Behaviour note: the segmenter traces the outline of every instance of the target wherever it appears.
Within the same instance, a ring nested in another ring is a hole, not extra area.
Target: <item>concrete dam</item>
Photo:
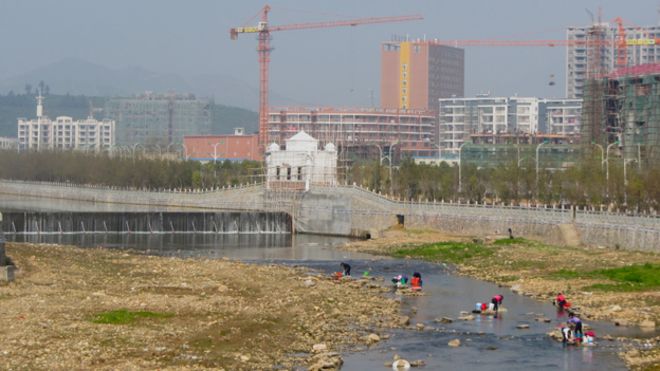
[[[6,234],[57,234],[80,233],[207,233],[230,234],[290,234],[292,230],[292,221],[289,214],[281,212],[129,212],[55,212],[27,211],[21,212],[14,211],[3,213],[3,219],[0,224],[2,232]]]

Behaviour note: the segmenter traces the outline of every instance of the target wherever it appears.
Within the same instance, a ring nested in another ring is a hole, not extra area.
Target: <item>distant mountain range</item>
[[[216,102],[224,105],[240,107],[255,110],[258,106],[258,89],[245,82],[230,76],[209,74],[185,77],[175,74],[161,74],[139,67],[131,67],[119,69],[113,69],[76,58],[67,58],[22,74],[11,77],[0,81],[0,94],[5,94],[13,90],[16,94],[25,92],[26,83],[36,87],[42,80],[49,86],[51,93],[96,96],[129,96],[142,93],[146,91],[163,92],[174,91],[180,93],[192,93],[198,96],[214,98]],[[281,96],[275,92],[271,92],[271,105],[304,105],[306,104]]]

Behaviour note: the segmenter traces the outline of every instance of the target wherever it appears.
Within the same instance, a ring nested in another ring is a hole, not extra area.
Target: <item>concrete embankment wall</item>
[[[112,204],[136,206],[142,206],[150,209],[169,210],[186,208],[235,210],[259,210],[263,208],[263,187],[259,185],[202,192],[165,192],[130,190],[109,189],[101,187],[71,186],[64,184],[34,183],[28,182],[0,181],[0,194],[4,194],[16,196],[34,197],[63,200],[71,200],[105,204]]]
[[[181,233],[222,233],[227,234],[238,233],[243,234],[266,233],[291,233],[291,219],[288,214],[275,212],[9,212],[4,214],[3,220],[0,224],[1,231],[8,234],[32,234],[37,233],[46,234],[69,233],[168,233],[172,232]]]
[[[407,228],[432,228],[450,233],[483,236],[498,234],[506,236],[508,228],[512,229],[515,236],[537,239],[553,244],[572,246],[579,244],[655,252],[660,252],[660,219],[654,216],[634,216],[590,210],[570,210],[554,208],[519,207],[507,207],[488,205],[461,205],[446,203],[410,203],[391,200],[377,194],[354,187],[337,191],[350,199],[355,208],[352,212],[352,226],[369,230],[382,230],[397,223],[396,215],[402,215]]]

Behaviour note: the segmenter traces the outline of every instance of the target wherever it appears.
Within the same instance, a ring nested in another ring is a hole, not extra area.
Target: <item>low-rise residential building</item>
[[[17,146],[18,141],[17,138],[1,137],[0,138],[0,150],[4,150],[15,149]]]
[[[429,111],[370,109],[304,108],[283,108],[276,111],[271,111],[268,118],[269,141],[282,146],[286,139],[298,132],[303,130],[318,140],[321,145],[331,143],[343,150],[359,152],[369,148],[377,151],[377,147],[384,151],[391,146],[396,146],[396,150],[409,155],[433,151],[432,140],[435,134],[436,120],[436,115]]]
[[[237,128],[233,135],[216,135],[194,136],[185,136],[183,139],[184,156],[188,159],[205,162],[228,161],[241,161],[248,160],[259,161],[264,156],[259,152],[258,139],[258,135],[245,135],[242,128]]]
[[[30,120],[18,118],[18,145],[20,150],[77,150],[108,151],[114,147],[115,143],[114,138],[115,122],[111,120],[99,121],[91,117],[83,120],[76,120],[67,116],[59,116],[53,121],[43,113],[43,96],[37,96],[37,118]]]

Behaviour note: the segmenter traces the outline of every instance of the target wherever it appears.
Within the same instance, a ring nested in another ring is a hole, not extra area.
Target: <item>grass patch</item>
[[[552,273],[552,277],[567,279],[583,278],[594,279],[606,279],[614,283],[599,283],[583,288],[587,290],[612,291],[619,292],[642,291],[652,290],[660,288],[660,264],[655,264],[647,263],[645,264],[632,265],[624,267],[603,269],[584,272],[579,272],[572,270],[560,270]]]
[[[512,238],[514,239],[508,238],[501,238],[503,239],[498,239],[493,242],[493,245],[497,245],[499,246],[504,245],[523,244],[527,244],[528,242],[526,239],[522,238]]]
[[[491,256],[494,250],[486,246],[480,244],[459,242],[439,242],[437,243],[423,245],[415,248],[394,250],[393,255],[396,257],[413,257],[426,260],[447,262],[454,263],[462,263],[474,258]]]
[[[174,314],[145,311],[129,311],[125,309],[120,309],[118,310],[108,311],[97,314],[92,320],[93,323],[102,324],[115,324],[119,325],[124,324],[129,324],[139,319],[155,319],[170,318]]]

